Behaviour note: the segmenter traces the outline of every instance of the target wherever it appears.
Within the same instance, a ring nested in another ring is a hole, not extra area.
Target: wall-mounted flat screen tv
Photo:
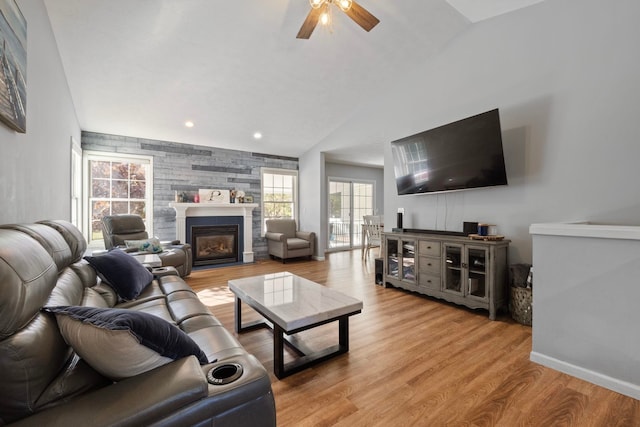
[[[500,121],[498,108],[486,112],[391,142],[397,190],[399,195],[461,190],[483,187],[507,185],[507,179],[503,151]]]

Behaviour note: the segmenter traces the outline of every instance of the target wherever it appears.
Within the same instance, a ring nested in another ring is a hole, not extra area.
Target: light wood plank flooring
[[[640,402],[529,361],[531,346],[531,328],[516,323],[506,314],[499,315],[497,321],[489,321],[487,311],[475,311],[394,288],[384,288],[374,284],[374,252],[365,263],[361,260],[361,251],[330,253],[324,261],[291,261],[284,265],[271,260],[249,265],[194,271],[187,281],[229,330],[233,331],[233,296],[227,288],[227,280],[280,271],[289,271],[363,300],[363,312],[350,318],[350,352],[282,380],[273,376],[272,335],[266,329],[241,334],[238,338],[244,347],[261,361],[271,375],[279,426],[628,426],[640,426]],[[303,333],[303,339],[313,347],[322,347],[337,341],[337,322]],[[242,316],[248,320],[254,313],[246,306]]]

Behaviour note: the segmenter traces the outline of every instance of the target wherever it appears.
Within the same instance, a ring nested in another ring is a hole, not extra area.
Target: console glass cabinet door
[[[386,275],[394,278],[398,280],[411,283],[415,283],[416,279],[415,264],[415,241],[408,239],[387,239],[385,247],[387,256],[386,271]]]
[[[466,248],[467,274],[466,280],[467,284],[466,295],[471,298],[476,298],[482,300],[487,300],[489,296],[488,289],[488,252],[487,248],[466,246]]]
[[[411,282],[416,282],[415,261],[415,241],[411,240],[406,240],[402,239],[402,258],[403,264],[402,275],[402,279]]]
[[[445,270],[443,288],[446,292],[460,295],[464,295],[464,289],[462,285],[463,281],[463,246],[458,244],[444,244]]]
[[[474,247],[469,245],[451,244],[444,244],[445,267],[445,271],[443,288],[446,292],[472,298],[483,300],[488,300],[488,272],[487,268],[488,264],[488,249],[481,247]]]
[[[399,260],[400,258],[398,252],[398,239],[387,239],[385,244],[386,250],[386,275],[395,279],[399,279]]]

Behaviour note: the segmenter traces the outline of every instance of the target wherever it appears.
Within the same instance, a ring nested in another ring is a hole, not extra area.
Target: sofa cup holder
[[[243,372],[243,368],[242,365],[235,363],[226,363],[214,367],[209,370],[207,374],[207,379],[210,384],[217,385],[223,385],[231,383],[240,378]]]

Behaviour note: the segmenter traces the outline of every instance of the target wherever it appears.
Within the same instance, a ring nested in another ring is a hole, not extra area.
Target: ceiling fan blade
[[[318,8],[316,9],[312,8],[307,16],[300,29],[296,37],[296,38],[301,39],[309,39],[314,30],[318,23],[320,16],[322,12],[322,8]]]
[[[373,15],[357,3],[354,0],[350,9],[345,12],[350,18],[368,32],[376,26],[380,21]]]

